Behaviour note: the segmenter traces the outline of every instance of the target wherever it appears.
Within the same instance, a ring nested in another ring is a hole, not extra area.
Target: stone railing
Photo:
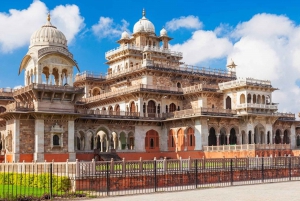
[[[189,87],[182,88],[184,94],[192,93],[202,91],[214,91],[218,90],[218,85],[201,84],[196,84],[198,85],[189,86]]]
[[[211,152],[216,151],[226,151],[243,150],[270,150],[275,149],[282,150],[291,149],[291,145],[289,144],[243,144],[241,145],[229,145],[211,146],[203,146],[203,151]]]
[[[131,50],[146,51],[150,51],[169,54],[172,56],[175,56],[182,57],[182,53],[181,52],[177,52],[169,50],[170,49],[165,49],[157,47],[141,46],[125,45],[127,46],[121,46],[109,51],[105,53],[105,57],[108,58],[108,57],[118,53],[125,50]]]
[[[201,108],[190,109],[177,111],[168,113],[164,113],[163,115],[166,119],[171,118],[180,118],[192,116],[208,115],[209,116],[232,116],[236,114],[237,113],[233,110],[226,109],[208,108],[201,107]]]
[[[4,97],[12,97],[13,93],[12,94],[13,90],[14,89],[8,88],[0,88],[0,98],[1,96]]]
[[[60,91],[69,92],[82,90],[83,91],[84,89],[79,87],[63,86],[54,85],[40,84],[39,84],[34,83],[27,86],[23,87],[19,89],[14,90],[13,93],[14,96],[19,95],[23,93],[27,92],[34,89],[40,90],[51,91]]]
[[[23,104],[19,102],[13,102],[15,103],[8,104],[6,107],[6,112],[24,111],[34,111],[34,105],[33,103],[27,104]]]
[[[53,52],[59,52],[73,59],[73,54],[68,51],[67,49],[60,47],[47,47],[43,48],[39,50],[38,51],[38,56],[39,58],[48,53]]]
[[[237,107],[237,109],[244,108],[252,108],[267,109],[272,109],[277,110],[277,108],[278,110],[277,105],[269,105],[263,104],[247,103],[242,103],[244,104],[239,104],[235,107]]]
[[[240,86],[252,85],[259,86],[268,87],[272,87],[271,82],[272,81],[266,80],[261,80],[249,78],[239,78],[239,79],[231,81],[220,83],[218,84],[220,89],[223,90],[232,88]]]
[[[84,98],[79,101],[83,102],[87,102],[86,103],[98,101],[100,100],[109,98],[114,97],[119,95],[131,93],[137,91],[160,91],[160,92],[164,91],[172,93],[172,92],[182,94],[182,90],[181,88],[173,87],[158,86],[142,84],[137,85],[131,86],[126,88],[118,89],[114,91],[103,93],[102,94],[87,98]]]

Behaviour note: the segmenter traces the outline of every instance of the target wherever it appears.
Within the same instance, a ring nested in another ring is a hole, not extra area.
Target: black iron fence
[[[137,161],[117,161],[101,162],[91,161],[87,162],[43,163],[6,163],[0,164],[0,198],[10,198],[24,196],[42,197],[46,198],[55,197],[71,197],[78,196],[95,197],[117,195],[122,195],[168,191],[175,191],[200,188],[216,187],[253,184],[296,180],[300,180],[300,157],[266,157],[264,158],[239,158],[201,159],[157,160],[145,161],[141,160]]]

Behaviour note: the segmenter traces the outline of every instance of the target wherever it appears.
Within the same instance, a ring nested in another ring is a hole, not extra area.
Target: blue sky
[[[300,17],[299,13],[300,2],[291,0],[287,3],[283,1],[259,0],[245,1],[215,0],[190,1],[174,0],[145,0],[141,1],[131,0],[124,1],[116,0],[105,1],[95,0],[62,0],[58,1],[48,0],[40,1],[24,0],[20,1],[2,0],[0,4],[0,61],[0,87],[14,87],[24,84],[23,75],[18,76],[19,65],[28,48],[31,33],[40,28],[46,21],[46,14],[50,11],[52,18],[51,22],[66,34],[69,48],[82,71],[106,72],[107,68],[105,64],[105,52],[118,46],[116,42],[120,37],[120,33],[125,30],[132,32],[133,26],[142,17],[142,9],[146,8],[146,17],[153,23],[158,34],[162,27],[166,27],[169,36],[174,38],[171,42],[171,49],[183,52],[185,62],[192,65],[207,66],[214,68],[225,68],[227,62],[232,58],[238,65],[237,69],[238,77],[252,77],[271,80],[274,86],[282,89],[274,94],[274,102],[282,103],[279,108],[284,111],[297,113],[300,103],[297,98],[300,94],[299,86],[300,60]]]

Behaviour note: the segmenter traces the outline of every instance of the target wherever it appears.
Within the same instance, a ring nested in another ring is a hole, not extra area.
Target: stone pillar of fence
[[[125,158],[123,158],[122,161],[122,173],[125,174],[126,170]]]
[[[203,155],[202,164],[202,169],[205,169],[205,160],[206,160],[204,156]]]
[[[225,168],[225,156],[223,156],[222,161],[222,166],[224,170]]]
[[[96,163],[94,159],[92,159],[92,164],[91,162],[92,168],[92,169],[91,172],[92,170],[91,174],[94,175],[96,174]]]
[[[66,175],[69,175],[69,171],[68,158],[66,161],[65,171]]]
[[[188,162],[188,169],[190,172],[192,165],[191,157],[189,155]]]
[[[164,157],[163,164],[163,172],[166,173],[167,171],[167,162],[166,157]]]
[[[114,169],[114,160],[115,159],[111,158],[110,172],[111,173],[113,174],[115,172]]]
[[[79,164],[78,160],[77,158],[75,164],[76,162],[76,177],[79,177],[80,175],[80,162]],[[93,158],[93,160],[94,160],[94,159]]]
[[[139,172],[142,173],[143,171],[143,164],[142,157],[140,157],[139,164]]]
[[[249,156],[247,156],[246,161],[246,167],[249,168],[249,159],[250,161]]]
[[[182,171],[182,159],[183,158],[179,157],[179,170]]]

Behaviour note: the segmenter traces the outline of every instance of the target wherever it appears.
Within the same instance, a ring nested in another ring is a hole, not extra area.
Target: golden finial
[[[143,11],[142,14],[144,18],[146,14],[146,13],[145,9],[143,7]]]
[[[231,58],[231,64],[228,64],[227,67],[230,68],[235,68],[237,66]]]
[[[47,19],[50,23],[51,17],[50,16],[50,12],[49,11],[47,18]]]

